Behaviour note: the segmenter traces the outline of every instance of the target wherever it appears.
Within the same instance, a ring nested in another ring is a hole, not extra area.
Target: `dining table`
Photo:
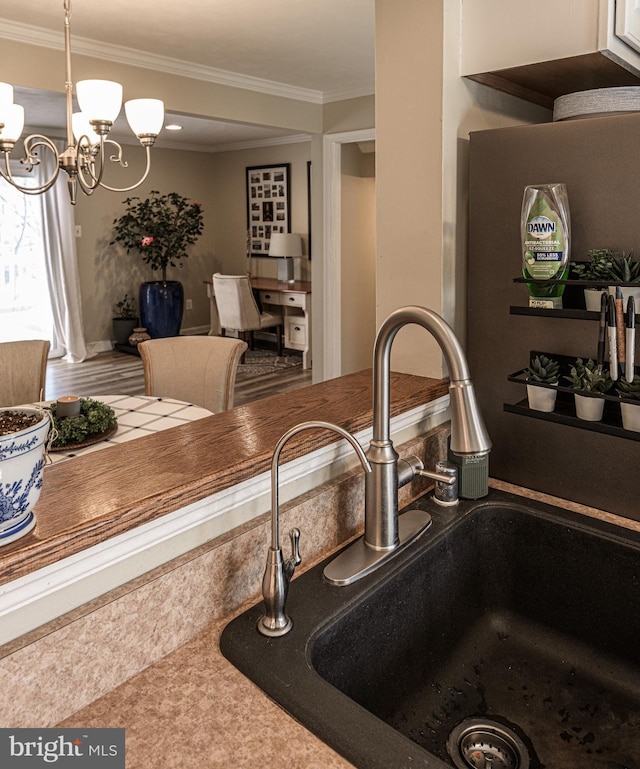
[[[109,405],[115,413],[118,428],[107,437],[93,442],[83,442],[77,446],[70,445],[61,449],[56,449],[49,452],[50,461],[54,464],[155,433],[167,429],[210,416],[213,412],[198,406],[172,398],[140,395],[109,394],[111,395],[93,395],[83,396]],[[37,404],[43,406],[49,405],[51,400]]]

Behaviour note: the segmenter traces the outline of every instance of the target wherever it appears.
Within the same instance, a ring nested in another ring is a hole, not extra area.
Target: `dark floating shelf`
[[[549,317],[583,320],[590,320],[599,321],[599,313],[582,309],[571,308],[563,309],[556,309],[534,308],[526,306],[510,306],[510,314],[515,315]]]
[[[544,412],[529,408],[527,398],[515,404],[503,404],[503,411],[546,421],[551,421],[557,423],[623,438],[640,441],[640,433],[623,429],[619,404],[621,399],[612,390],[607,393],[585,394],[589,397],[594,397],[605,401],[603,417],[598,423],[580,419],[575,415],[574,395],[577,391],[573,388],[562,384],[576,358],[543,351],[530,350],[530,359],[541,354],[556,359],[560,365],[560,383],[553,388],[558,392],[554,412]],[[507,376],[508,381],[521,385],[527,385],[525,368]],[[551,389],[552,385],[541,384],[537,385]],[[635,367],[636,373],[640,373],[640,367]],[[627,399],[626,402],[636,403]],[[585,361],[588,357],[582,356]]]
[[[600,281],[575,279],[555,280],[548,280],[526,279],[522,277],[512,278],[513,283],[519,284],[546,285],[564,285],[566,289],[563,295],[563,309],[556,309],[534,308],[527,306],[510,306],[510,314],[515,315],[597,321],[599,317],[599,311],[586,311],[584,304],[583,289],[588,287],[602,289],[608,288]],[[640,283],[634,282],[611,281],[608,285],[613,286],[640,288]],[[640,306],[637,306],[636,318],[640,318]]]
[[[517,277],[512,279],[514,283],[541,285],[562,285],[569,286],[590,287],[603,289],[609,286],[630,287],[640,288],[640,284],[636,281],[629,282],[621,281],[610,281],[605,284],[601,281],[578,279],[550,280],[544,280],[520,277]]]
[[[621,417],[612,409],[608,411],[606,404],[603,420],[599,422],[591,422],[576,418],[572,403],[563,403],[559,398],[556,403],[556,409],[552,412],[542,412],[528,408],[528,403],[526,399],[515,404],[504,404],[504,411],[541,420],[575,427],[586,430],[636,441],[640,441],[640,433],[626,430],[621,425]]]

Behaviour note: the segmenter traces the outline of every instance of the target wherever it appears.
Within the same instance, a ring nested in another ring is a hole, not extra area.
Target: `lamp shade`
[[[4,128],[0,129],[0,140],[16,143],[19,139],[24,127],[24,108],[20,105],[10,104],[3,110],[4,114],[0,116],[4,124]]]
[[[82,136],[86,136],[91,144],[91,146],[100,142],[100,137],[94,130],[87,116],[84,112],[78,112],[72,114],[72,128],[75,139],[79,141]]]
[[[302,242],[300,234],[286,233],[273,233],[270,238],[269,255],[280,257],[298,257],[302,256]]]
[[[4,82],[0,82],[0,122],[5,122],[1,119],[4,112],[9,105],[13,104],[13,87],[9,84]]]
[[[121,108],[123,91],[122,86],[116,82],[104,80],[83,80],[76,83],[76,94],[81,111],[85,113],[90,121],[105,121],[113,123],[117,118]]]
[[[150,135],[157,136],[160,132],[164,119],[164,104],[162,100],[145,98],[127,101],[125,104],[125,113],[130,126],[136,136],[145,135]]]

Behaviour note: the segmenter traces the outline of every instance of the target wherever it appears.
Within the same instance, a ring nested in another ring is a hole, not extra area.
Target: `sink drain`
[[[451,733],[447,742],[447,749],[457,769],[529,769],[529,756],[525,745],[519,737],[511,730],[498,723],[484,719],[467,719],[457,726]]]

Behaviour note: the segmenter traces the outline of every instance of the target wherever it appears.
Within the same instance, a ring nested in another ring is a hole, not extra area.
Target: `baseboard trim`
[[[107,340],[101,340],[90,342],[86,344],[88,350],[92,353],[97,353],[111,351],[116,348],[113,340],[109,339]],[[205,335],[209,333],[210,327],[209,325],[200,325],[181,329],[180,335]]]

